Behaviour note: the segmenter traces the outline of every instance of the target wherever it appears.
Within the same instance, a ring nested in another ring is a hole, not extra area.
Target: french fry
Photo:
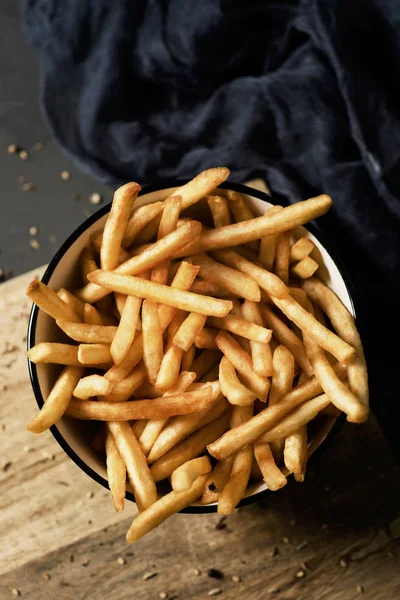
[[[163,418],[161,419],[149,419],[139,439],[139,444],[145,456],[148,455],[157,438],[168,421],[168,418]],[[179,376],[174,386],[169,389],[163,396],[167,396],[185,392],[194,381],[195,379],[195,374],[190,372],[182,372]]]
[[[172,195],[179,195],[182,199],[182,204],[181,209],[182,211],[196,203],[211,192],[227,179],[230,173],[229,169],[224,167],[217,167],[203,171],[186,184],[174,191]]]
[[[110,402],[122,402],[127,401],[142,384],[145,380],[147,376],[147,372],[143,363],[140,363],[132,372],[118,383],[114,385],[111,393],[103,397],[102,400]]]
[[[181,262],[175,275],[171,283],[171,288],[183,291],[189,291],[198,273],[199,268],[186,261]],[[178,309],[172,306],[161,305],[158,307],[161,326],[164,331],[171,322],[177,312]]]
[[[266,432],[259,438],[258,442],[269,442],[287,437],[315,418],[319,412],[320,412],[328,405],[330,401],[326,394],[323,394],[306,402],[294,410],[280,421],[277,425]]]
[[[163,343],[162,332],[157,305],[152,299],[147,299],[143,301],[142,312],[142,322],[143,344],[143,360],[147,370],[149,381],[154,384],[156,380],[163,356]]]
[[[206,456],[202,456],[188,461],[176,469],[171,476],[171,485],[174,491],[182,492],[190,488],[198,477],[206,474],[211,471],[211,466],[210,459]]]
[[[176,229],[180,211],[181,209],[181,198],[178,196],[173,196],[165,201],[165,205],[163,210],[159,227],[157,239],[161,239]],[[167,284],[170,259],[168,258],[154,267],[151,274],[151,281],[162,284]]]
[[[311,278],[303,282],[303,288],[311,300],[317,304],[326,313],[338,335],[357,350],[356,358],[347,366],[347,373],[350,389],[366,407],[369,403],[369,395],[367,366],[361,340],[355,324],[354,319],[337,296],[324,284],[316,278]]]
[[[148,465],[130,425],[125,422],[109,422],[108,427],[113,436],[118,449],[125,464],[129,479],[132,486],[139,511],[143,511],[157,501],[157,491],[155,483],[150,473]]]
[[[113,326],[95,325],[83,323],[79,323],[68,321],[61,319],[57,319],[56,322],[60,329],[66,333],[71,339],[88,344],[96,343],[109,344],[111,343],[117,331],[117,327]]]
[[[313,369],[314,373],[322,388],[332,403],[340,410],[346,413],[348,421],[357,423],[367,421],[369,410],[358,398],[337,376],[323,349],[309,334],[304,332],[303,339],[307,354]],[[310,302],[308,306],[311,315],[313,315],[313,310]]]
[[[140,245],[144,245],[149,244],[155,241],[158,233],[159,227],[161,220],[161,214],[159,214],[140,231],[137,233],[135,242]]]
[[[228,406],[227,402],[220,397],[219,386],[218,382],[213,382],[214,402],[201,411],[194,413],[175,417],[169,420],[162,431],[160,432],[149,453],[147,459],[149,463],[154,462],[195,431],[203,427],[223,414]]]
[[[148,247],[138,255],[132,257],[115,269],[113,274],[122,275],[138,275],[157,265],[164,260],[170,258],[171,254],[178,248],[182,248],[190,240],[197,237],[201,230],[201,224],[195,221],[190,221],[178,230],[172,232]],[[98,271],[88,275],[89,283],[75,293],[82,300],[90,303],[97,302],[109,294],[110,292],[103,288],[102,284],[96,285],[97,282],[92,278]]]
[[[310,277],[315,274],[315,273],[319,267],[318,263],[308,256],[295,264],[291,267],[292,274],[302,279],[306,279]]]
[[[107,475],[109,486],[113,500],[115,511],[120,512],[123,510],[126,490],[126,469],[125,464],[121,456],[112,434],[107,427],[105,449],[106,447],[106,461]]]
[[[275,261],[277,239],[279,234],[273,234],[268,236],[264,237],[260,240],[259,255],[259,259],[262,264],[268,271],[273,272]],[[283,207],[277,205],[273,206],[267,210],[267,214],[272,214],[275,212],[279,212]]]
[[[197,336],[201,331],[207,319],[206,316],[194,313],[190,313],[182,323],[175,335],[172,342],[174,346],[176,346],[184,351],[188,351],[194,342]]]
[[[219,330],[211,328],[204,327],[199,334],[195,337],[195,347],[202,349],[206,348],[211,349],[217,349],[217,346],[215,340]]]
[[[181,492],[173,491],[165,495],[156,502],[149,508],[138,515],[133,522],[126,536],[127,542],[132,543],[144,536],[168,518],[192,503],[201,496],[208,475],[202,475],[196,480],[189,489]]]
[[[167,348],[165,353],[162,358],[160,366],[154,386],[161,393],[165,393],[175,385],[178,380],[183,356],[183,350],[170,343]]]
[[[79,322],[80,320],[79,316],[58,296],[56,292],[38,280],[33,280],[29,285],[26,291],[26,295],[43,311],[55,319],[61,319],[68,320],[72,322]]]
[[[254,279],[261,288],[271,295],[282,298],[288,295],[289,291],[286,285],[274,274],[254,263],[248,260],[238,252],[231,250],[219,250],[214,252],[219,261],[231,266]]]
[[[90,246],[86,246],[83,250],[80,257],[80,266],[83,286],[88,283],[87,276],[90,272],[99,269],[94,259],[92,251]]]
[[[252,278],[240,271],[233,269],[215,261],[202,253],[190,258],[190,262],[200,267],[199,276],[204,279],[212,282],[226,289],[234,295],[258,302],[260,301],[260,290],[258,285]]]
[[[234,190],[226,190],[226,197],[229,201],[228,205],[230,209],[234,216],[235,222],[247,221],[254,218],[254,215],[250,208],[247,204],[243,195],[238,192]]]
[[[313,250],[314,246],[313,242],[309,239],[305,237],[301,237],[291,246],[290,251],[290,262],[295,262],[300,261],[306,258]]]
[[[134,367],[140,362],[144,355],[143,348],[143,334],[141,333],[136,338],[122,361],[119,365],[114,365],[105,373],[104,377],[109,380],[113,388],[120,382],[127,377]]]
[[[204,491],[201,500],[201,504],[210,504],[218,501],[221,492],[229,479],[232,467],[233,458],[230,458],[225,461],[218,461],[208,478],[204,487]]]
[[[78,359],[80,364],[85,365],[91,365],[112,362],[112,358],[109,344],[81,344],[75,348],[77,348],[77,353]]]
[[[300,482],[304,481],[308,456],[307,439],[307,428],[305,424],[296,431],[290,435],[285,439],[284,454],[284,463],[287,469],[292,472],[296,481]]]
[[[121,402],[72,400],[68,407],[67,414],[73,418],[81,420],[116,421],[125,421],[141,419],[157,418],[161,418],[185,414],[200,411],[208,406],[214,399],[214,392],[212,386],[208,384],[205,388],[198,391],[189,391],[184,393],[166,397],[161,397],[149,400],[135,400],[135,402]]]
[[[193,344],[189,349],[183,356],[181,366],[182,372],[185,371],[189,371],[191,370],[191,366],[194,360],[196,352],[196,346]]]
[[[215,229],[216,228],[226,226],[231,224],[231,217],[227,200],[221,196],[213,195],[209,195],[207,198],[208,205],[210,209],[212,216]]]
[[[318,321],[296,301],[291,295],[283,299],[272,298],[274,302],[282,312],[302,330],[312,337],[315,341],[334,356],[340,362],[347,364],[355,358],[356,354],[356,350],[346,342],[328,329]]]
[[[272,361],[272,351],[269,343],[270,339],[266,342],[261,342],[253,339],[250,343],[250,347],[254,371],[259,375],[263,377],[267,377],[271,376],[273,372]],[[244,319],[259,326],[264,327],[260,306],[259,304],[246,300],[242,306],[242,312]]]
[[[73,393],[74,397],[84,400],[99,395],[106,395],[110,393],[112,388],[111,384],[108,380],[101,376],[96,374],[94,374],[81,378],[75,388]]]
[[[164,202],[160,201],[137,208],[130,217],[124,233],[122,243],[125,248],[131,246],[138,233],[156,217],[161,213],[164,207]]]
[[[269,380],[263,378],[254,372],[251,358],[229,334],[221,330],[216,338],[216,344],[221,351],[240,374],[245,381],[247,385],[256,395],[256,397],[265,402],[269,389],[270,384]]]
[[[27,352],[27,356],[34,364],[51,363],[72,366],[80,366],[81,364],[78,353],[78,346],[66,344],[46,342],[40,342],[33,347]]]
[[[278,401],[290,392],[294,376],[294,358],[290,351],[284,345],[279,345],[275,350],[273,354],[273,372],[269,397],[269,404],[271,405]]]
[[[134,182],[130,182],[120,187],[116,190],[108,217],[103,232],[103,236],[100,254],[101,269],[108,271],[115,269],[119,264],[119,253],[122,243],[123,236],[137,196],[141,189],[140,185]]]
[[[101,248],[103,239],[103,231],[101,230],[91,235],[91,244],[93,249],[97,254],[100,257]],[[118,260],[119,264],[125,262],[130,256],[129,252],[128,252],[121,246],[118,255]]]
[[[57,294],[72,310],[80,319],[83,319],[84,309],[84,303],[67,290],[64,288],[60,288],[57,292]]]
[[[100,270],[88,276],[91,281],[108,288],[110,290],[148,299],[180,309],[210,316],[224,316],[232,309],[232,302],[225,300],[221,300],[188,292],[165,286],[141,279],[137,277],[119,275],[115,273],[104,272]]]
[[[204,451],[209,443],[214,440],[225,431],[228,426],[230,416],[228,411],[225,411],[220,417],[194,433],[186,439],[178,444],[152,464],[150,471],[156,483],[170,476],[174,470],[189,460],[195,458]]]
[[[110,347],[111,354],[116,365],[120,365],[124,359],[133,343],[137,327],[142,300],[133,296],[127,296],[124,305],[117,331]]]
[[[218,499],[218,514],[229,514],[233,512],[237,505],[244,496],[250,476],[253,457],[253,450],[252,446],[248,446],[237,453],[233,458],[232,467],[229,478],[222,491]],[[235,406],[232,412],[231,423],[231,427],[237,426],[249,420],[253,414],[253,405],[244,407]]]
[[[262,305],[261,308],[262,314],[268,327],[272,329],[275,337],[281,344],[287,347],[294,357],[298,365],[301,367],[309,378],[312,374],[312,367],[307,357],[303,342],[298,338],[294,332],[290,330],[288,326],[283,322],[279,316],[275,313],[266,305]]]
[[[254,446],[254,454],[258,465],[262,474],[262,476],[267,486],[271,491],[275,491],[285,486],[287,482],[287,480],[285,476],[277,466],[274,459],[271,449],[268,443],[256,443]]]
[[[134,421],[132,425],[132,429],[134,433],[136,438],[139,439],[147,423],[147,419],[142,419],[140,420]]]
[[[99,312],[95,307],[88,303],[84,303],[83,320],[84,323],[92,325],[105,325],[101,316]]]
[[[194,241],[185,248],[175,254],[176,258],[247,243],[269,235],[288,231],[326,213],[332,205],[332,199],[327,195],[322,195],[285,207],[281,211],[271,214],[267,213],[260,217],[205,232],[200,235],[198,240]]]
[[[66,366],[61,372],[48,397],[45,403],[35,417],[31,421],[27,427],[28,430],[33,433],[41,433],[48,429],[60,419],[66,411],[71,400],[73,392],[77,384],[83,373],[83,367]]]
[[[191,287],[191,291],[203,295],[207,295],[217,297],[223,299],[232,299],[234,296],[230,291],[209,280],[196,279]]]
[[[254,215],[244,199],[243,195],[233,190],[226,190],[226,196],[229,201],[229,208],[233,214],[234,220],[237,223],[250,220],[254,218]],[[248,242],[248,246],[253,249],[257,251],[258,249],[258,241],[251,241],[253,242]]]
[[[269,404],[270,406],[277,402],[288,393],[292,388],[294,373],[294,357],[285,346],[280,345],[274,350],[273,357],[273,372],[269,397]],[[285,443],[284,439],[272,441],[270,447],[276,463],[281,464],[283,456],[283,452]]]
[[[116,307],[120,318],[123,312],[123,309],[125,305],[127,297],[126,295],[118,293],[115,293],[114,295]]]
[[[278,237],[276,246],[275,267],[275,272],[278,277],[287,285],[289,280],[289,264],[290,242],[290,232],[286,231],[281,233]]]
[[[272,428],[291,411],[305,402],[321,393],[322,389],[315,377],[311,377],[301,385],[298,385],[289,392],[284,398],[253,416],[249,421],[227,432],[219,439],[215,442],[209,445],[208,452],[218,460],[224,460],[245,446],[253,443],[266,431]],[[343,378],[345,375],[345,369],[340,363],[337,367],[337,371]]]
[[[208,319],[208,323],[214,328],[228,331],[244,338],[264,344],[268,343],[270,341],[272,334],[271,330],[259,325],[254,322],[250,322],[244,318],[228,314],[226,317],[220,318],[212,317]]]
[[[247,406],[253,404],[256,398],[256,394],[242,384],[241,383],[238,378],[234,367],[225,356],[221,360],[219,367],[219,379],[221,386],[221,390],[223,394],[231,404],[241,406]]]

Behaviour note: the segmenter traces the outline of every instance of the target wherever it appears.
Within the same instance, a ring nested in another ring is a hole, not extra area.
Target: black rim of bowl
[[[109,212],[112,203],[108,203],[87,219],[69,236],[56,253],[50,262],[41,280],[44,284],[48,283],[62,257],[79,237],[94,223]],[[354,315],[356,318],[356,294],[348,273],[337,254],[315,223],[310,221],[306,227],[320,242],[327,251],[336,265],[345,284],[352,306]],[[55,424],[49,429],[54,437],[65,452],[87,475],[107,489],[109,489],[108,481],[87,465],[71,447],[60,432]],[[310,458],[309,463],[313,464],[332,441],[345,421],[345,416],[341,415],[336,421],[325,438]],[[266,193],[241,184],[225,182],[218,187],[235,190],[273,204],[274,198]],[[44,402],[38,378],[36,365],[28,359],[28,365],[31,383],[39,409],[43,406]],[[28,350],[35,345],[36,326],[39,308],[34,304],[31,310],[28,326],[27,345]],[[146,186],[142,188],[141,196],[155,191],[182,186],[190,180],[168,180],[155,185]],[[179,512],[192,514],[211,513],[217,512],[217,505],[202,505],[185,507]],[[268,488],[241,500],[237,507],[242,507],[257,502],[266,497],[271,493]],[[133,502],[135,501],[134,496],[131,492],[126,492],[126,498]],[[279,204],[290,205],[287,201],[280,199]]]

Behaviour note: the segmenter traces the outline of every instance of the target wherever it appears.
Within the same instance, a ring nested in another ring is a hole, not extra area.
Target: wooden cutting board
[[[400,598],[400,492],[399,469],[373,418],[368,423],[358,426],[345,424],[333,443],[309,471],[305,484],[290,482],[284,489],[259,503],[237,511],[226,519],[213,515],[177,515],[131,547],[125,543],[125,535],[135,511],[130,503],[120,515],[115,514],[107,491],[90,479],[68,458],[49,432],[36,437],[25,430],[37,407],[31,388],[25,356],[26,332],[30,303],[24,293],[29,280],[44,273],[41,268],[0,285],[0,532],[0,599],[19,596],[33,600],[49,599],[144,600],[166,597],[185,600],[207,598],[212,590],[220,590],[220,598],[259,600],[271,598],[305,600],[348,600],[360,597],[375,600],[395,600]],[[211,578],[206,572],[212,568],[222,572],[222,579]]]

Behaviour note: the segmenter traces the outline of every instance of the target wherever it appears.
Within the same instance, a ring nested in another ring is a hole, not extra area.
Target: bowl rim
[[[57,267],[59,262],[73,244],[88,228],[110,211],[111,202],[106,204],[85,220],[69,235],[51,259],[40,281],[47,284]],[[337,253],[315,222],[311,221],[306,225],[306,229],[310,231],[325,248],[335,264],[342,278],[348,293],[354,316],[357,321],[357,326],[360,331],[356,310],[357,300],[356,292],[348,272]],[[105,488],[109,489],[108,481],[91,468],[73,449],[65,439],[55,424],[50,430],[56,441],[77,466],[81,469],[90,477]],[[251,196],[269,203],[274,203],[274,195],[267,193],[243,184],[225,181],[217,187],[229,189]],[[341,414],[336,420],[324,439],[310,457],[308,462],[313,464],[328,447],[341,428],[345,420],[345,415]],[[165,189],[182,186],[190,181],[189,179],[181,180],[162,180],[156,184],[143,186],[140,196]],[[30,379],[35,398],[39,409],[43,406],[44,402],[38,378],[36,364],[27,359]],[[27,337],[27,351],[35,345],[36,329],[39,307],[33,303],[29,317]],[[209,505],[189,506],[178,512],[192,514],[217,513],[217,504]],[[260,501],[272,493],[269,489],[265,489],[241,500],[236,509]],[[287,199],[279,196],[279,204],[285,206],[292,204]],[[126,491],[126,498],[135,503],[133,492]]]

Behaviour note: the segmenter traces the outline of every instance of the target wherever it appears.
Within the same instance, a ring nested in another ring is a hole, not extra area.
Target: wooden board
[[[52,598],[81,600],[90,598],[114,600],[158,598],[161,592],[168,593],[168,598],[195,599],[205,598],[212,589],[221,589],[220,598],[258,600],[271,598],[305,600],[349,600],[357,597],[378,600],[395,600],[400,597],[400,490],[399,469],[373,418],[365,426],[345,425],[333,443],[310,470],[304,484],[290,483],[286,488],[255,505],[241,509],[223,521],[216,515],[178,515],[132,546],[126,545],[125,534],[134,513],[133,505],[129,504],[120,516],[114,512],[107,492],[82,472],[63,452],[49,432],[36,437],[24,429],[37,408],[29,382],[25,356],[26,330],[30,304],[23,294],[28,283],[35,275],[42,276],[42,268],[0,285],[0,537],[0,599],[13,597],[11,589],[19,589],[22,598],[37,600]],[[210,578],[206,573],[209,568],[219,569],[225,576],[221,579]],[[144,579],[145,573],[156,573],[149,579]],[[240,582],[232,582],[232,576],[240,576]],[[126,562],[121,565],[117,559],[122,557]]]

